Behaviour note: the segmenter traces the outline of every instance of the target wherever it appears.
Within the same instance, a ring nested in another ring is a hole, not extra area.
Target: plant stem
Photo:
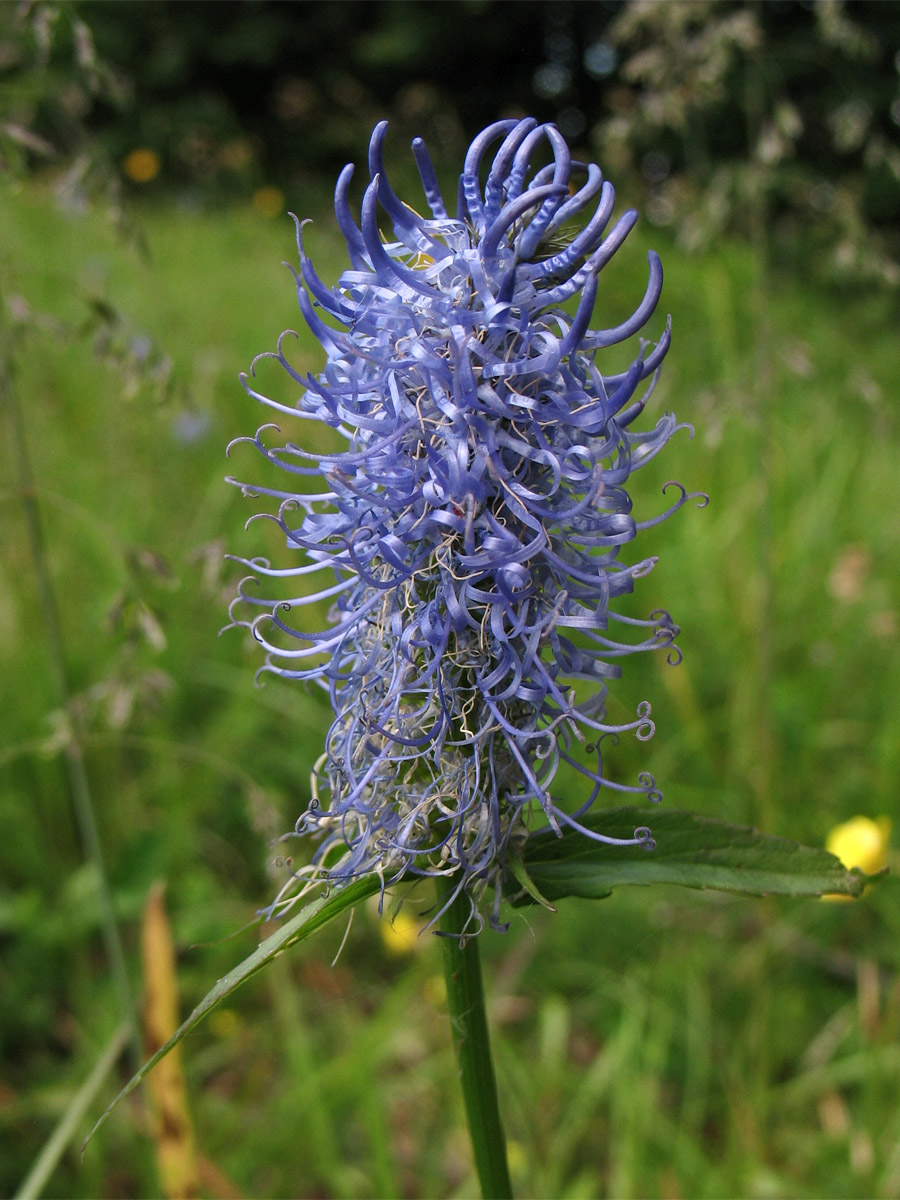
[[[470,910],[469,899],[461,892],[449,905],[441,920],[443,954],[448,1006],[474,1160],[484,1200],[510,1200],[512,1193],[486,1017],[478,937],[464,937],[463,932]],[[456,882],[451,878],[440,882],[442,901],[452,892]]]
[[[78,1090],[63,1113],[28,1174],[15,1194],[14,1200],[35,1200],[40,1196],[84,1117],[93,1104],[106,1078],[133,1037],[133,1025],[129,1020],[120,1026],[96,1063],[88,1078]]]
[[[76,723],[73,718],[65,651],[56,594],[47,560],[43,528],[27,444],[23,414],[16,387],[12,338],[6,325],[3,307],[4,299],[0,292],[0,405],[6,408],[9,417],[12,454],[17,466],[18,486],[24,511],[28,538],[35,572],[56,700],[66,719],[68,735],[63,753],[71,800],[85,855],[95,868],[98,882],[102,932],[107,960],[118,996],[123,1018],[132,1031],[132,1054],[137,1064],[142,1059],[135,1018],[136,1010],[128,978],[125,957],[117,923],[103,857],[95,812]]]

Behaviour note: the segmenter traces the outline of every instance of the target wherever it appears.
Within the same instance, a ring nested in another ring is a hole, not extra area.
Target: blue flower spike
[[[327,358],[321,374],[301,376],[281,348],[256,360],[244,382],[248,394],[276,412],[322,423],[342,450],[319,454],[292,443],[271,447],[267,424],[248,442],[287,475],[282,489],[236,482],[246,493],[279,502],[267,516],[278,524],[298,565],[276,569],[265,559],[237,559],[251,570],[231,608],[232,624],[249,628],[268,655],[262,671],[319,684],[329,692],[334,718],[312,778],[311,801],[288,837],[313,840],[312,860],[300,867],[287,859],[290,878],[272,908],[280,912],[315,885],[339,885],[376,872],[387,886],[409,876],[446,876],[471,902],[471,932],[482,927],[482,896],[492,888],[488,919],[497,928],[504,889],[517,890],[510,867],[531,832],[568,827],[605,842],[654,848],[651,830],[642,826],[625,840],[588,830],[578,821],[604,792],[662,798],[650,773],[629,784],[611,778],[604,767],[603,742],[628,731],[644,741],[654,732],[647,702],[623,725],[606,719],[607,689],[628,654],[662,649],[676,663],[678,628],[665,610],[642,620],[616,612],[617,602],[657,560],[619,561],[637,534],[697,498],[674,482],[675,499],[659,517],[636,521],[626,485],[631,474],[658,453],[681,426],[666,412],[648,432],[632,431],[653,389],[671,337],[668,322],[655,345],[642,340],[628,370],[603,375],[597,352],[638,334],[654,312],[662,287],[662,264],[651,251],[647,291],[632,317],[611,329],[590,329],[600,274],[638,219],[630,210],[611,225],[615,193],[596,166],[573,162],[558,130],[530,119],[495,122],[472,141],[459,182],[457,215],[451,218],[424,142],[412,146],[430,217],[398,198],[383,168],[386,122],[376,126],[369,147],[369,177],[357,224],[348,196],[352,167],[344,168],[336,189],[335,212],[352,264],[330,288],[311,266],[297,221],[299,307]],[[273,357],[302,391],[294,405],[272,400],[254,386],[256,364]],[[552,794],[554,778],[564,762],[586,779],[586,796],[574,811]],[[310,628],[303,607],[330,599],[328,628]],[[299,580],[294,598],[257,595],[256,585]]]

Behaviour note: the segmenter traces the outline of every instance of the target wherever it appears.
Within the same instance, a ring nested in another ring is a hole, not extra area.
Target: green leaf
[[[552,911],[557,911],[553,905],[542,895],[528,874],[521,858],[513,856],[508,860],[508,867],[512,875],[533,901]]]
[[[113,1100],[93,1127],[82,1148],[84,1148],[120,1101],[133,1090],[162,1058],[218,1004],[285,950],[306,938],[329,921],[379,891],[382,882],[378,876],[372,874],[309,904],[260,944],[255,951],[217,982],[178,1030],[139,1070]]]
[[[735,825],[683,811],[661,810],[649,814],[647,808],[619,807],[590,813],[579,821],[586,829],[613,837],[630,838],[638,826],[650,824],[657,847],[650,851],[640,846],[622,846],[593,841],[576,830],[565,828],[560,838],[551,832],[530,837],[524,847],[524,866],[533,888],[549,901],[571,896],[602,899],[616,886],[667,883],[702,889],[711,888],[753,895],[819,896],[827,893],[858,897],[872,878],[855,869],[850,871],[830,852],[759,832],[751,827]],[[527,890],[513,902],[520,906],[534,902]]]

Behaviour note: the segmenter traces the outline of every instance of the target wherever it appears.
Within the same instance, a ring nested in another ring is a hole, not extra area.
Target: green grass
[[[208,214],[159,209],[140,214],[152,261],[124,248],[99,219],[61,214],[43,194],[27,191],[0,200],[2,289],[38,313],[18,340],[18,381],[85,762],[135,990],[137,922],[152,881],[164,878],[179,951],[183,1012],[254,945],[253,935],[217,945],[275,892],[268,842],[301,812],[328,715],[319,696],[273,681],[254,689],[258,654],[239,633],[216,638],[237,571],[221,555],[280,551],[261,524],[241,532],[252,505],[221,479],[257,467],[245,448],[225,464],[223,445],[267,419],[236,382],[253,357],[299,320],[284,259],[293,257],[292,226],[238,210]],[[666,791],[666,802],[820,844],[833,824],[858,813],[896,816],[900,745],[896,356],[896,305],[876,294],[824,292],[803,279],[767,277],[746,247],[725,245],[700,260],[663,246],[675,340],[654,402],[696,425],[636,478],[638,511],[658,512],[667,478],[710,493],[710,508],[684,511],[645,539],[661,562],[639,588],[635,611],[665,605],[681,624],[685,662],[675,670],[650,659],[630,666],[613,703],[622,714],[649,697],[659,730],[648,748],[623,741],[614,760],[621,779],[649,764]],[[661,889],[513,917],[509,936],[484,936],[489,1001],[514,1184],[522,1197],[891,1197],[900,1193],[900,912],[891,880],[854,905],[749,901]],[[439,949],[427,935],[409,958],[390,957],[369,912],[360,914],[336,967],[330,966],[344,930],[329,930],[249,986],[184,1044],[199,1150],[246,1196],[469,1196],[475,1187],[441,992]],[[104,959],[97,873],[84,863],[66,789],[56,692],[8,435],[0,447],[0,671],[4,692],[0,754],[0,1191],[12,1193],[116,1030],[120,1012]],[[138,1102],[116,1112],[81,1159],[73,1145],[46,1187],[48,1196],[154,1196],[159,1192],[147,1122]],[[644,285],[638,246],[608,271],[600,297],[617,320]],[[127,348],[132,333],[149,334],[173,360],[167,396],[142,379]],[[113,303],[124,319],[104,355],[78,332],[92,299]],[[309,238],[324,279],[340,269],[339,245],[325,215]],[[202,414],[206,432],[188,444],[173,434],[181,413]],[[317,348],[302,334],[298,360],[315,369]]]

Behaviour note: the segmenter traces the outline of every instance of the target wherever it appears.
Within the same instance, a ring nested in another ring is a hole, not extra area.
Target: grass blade
[[[259,945],[256,950],[216,983],[172,1037],[146,1061],[108,1107],[94,1126],[84,1144],[88,1143],[118,1103],[136,1087],[156,1064],[163,1058],[218,1004],[285,950],[298,943],[339,914],[360,903],[380,889],[381,881],[378,876],[370,875],[307,905],[295,916]]]
[[[25,1179],[14,1196],[14,1200],[34,1200],[41,1195],[42,1191],[71,1140],[78,1125],[93,1102],[104,1081],[133,1037],[133,1027],[130,1022],[123,1022],[116,1031],[88,1078],[80,1088],[63,1114]]]

